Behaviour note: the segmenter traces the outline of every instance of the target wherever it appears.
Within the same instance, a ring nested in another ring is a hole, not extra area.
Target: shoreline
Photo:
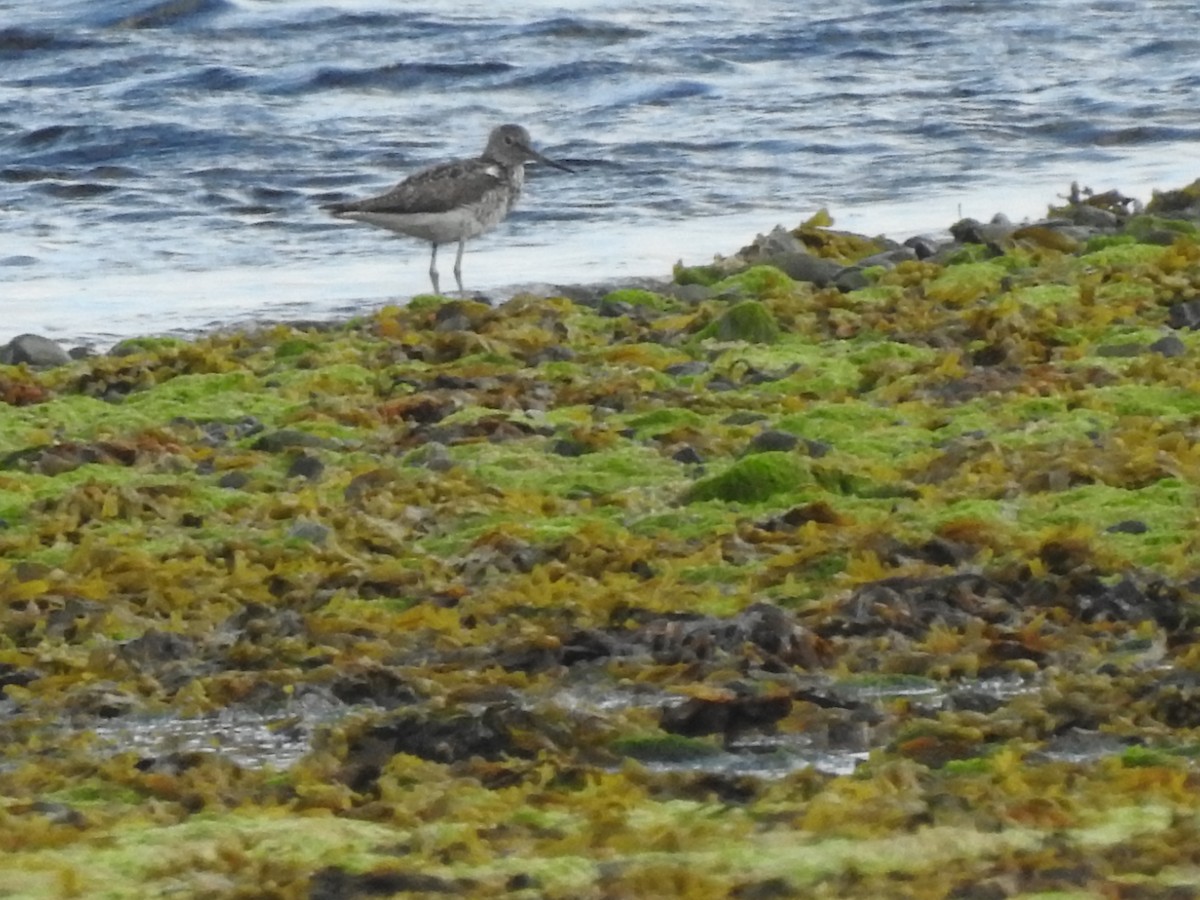
[[[428,288],[420,242],[376,237],[349,264],[302,255],[276,266],[220,269],[190,272],[158,271],[94,274],[10,283],[30,314],[14,313],[1,344],[21,333],[40,333],[66,346],[87,345],[101,352],[123,338],[153,336],[194,337],[214,328],[236,327],[255,318],[325,320],[341,318],[395,301],[396,290],[418,296]],[[473,243],[468,252],[494,285],[483,292],[501,300],[524,288],[611,282],[623,278],[663,278],[680,258],[686,265],[703,265],[711,255],[732,253],[739,243],[775,226],[792,227],[818,209],[819,203],[802,207],[705,218],[691,241],[691,249],[654,250],[663,242],[663,232],[679,226],[696,229],[696,222],[658,224],[601,236],[565,232],[553,243],[540,240],[554,222],[525,222]],[[1017,222],[1040,217],[1066,186],[1066,182],[1038,198],[1030,188],[1014,203],[1011,193],[996,190],[965,196],[946,194],[919,201],[881,202],[831,207],[837,228],[900,240],[922,235],[941,241],[950,225],[965,212],[983,220],[1002,213]],[[104,311],[105,331],[80,314],[84,304]],[[1148,203],[1152,190],[1144,178],[1129,193]],[[602,258],[616,262],[605,266],[595,260],[599,240]],[[526,273],[537,272],[541,282],[531,286]],[[175,310],[164,320],[163,305]]]

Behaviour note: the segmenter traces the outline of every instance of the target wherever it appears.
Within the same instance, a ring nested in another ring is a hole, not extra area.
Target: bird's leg
[[[429,273],[431,280],[434,294],[440,294],[439,285],[439,278],[436,266],[436,259],[438,244],[433,242],[430,268]]]
[[[457,284],[460,297],[465,295],[461,277],[461,265],[465,239],[460,239],[458,246],[455,263],[453,269]]]

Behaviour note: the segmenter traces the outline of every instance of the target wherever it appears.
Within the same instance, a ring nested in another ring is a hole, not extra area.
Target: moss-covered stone
[[[713,500],[741,503],[759,503],[770,499],[779,494],[793,491],[810,481],[811,476],[801,460],[789,452],[768,451],[746,457],[732,464],[721,473],[698,481],[683,495],[683,502],[692,503]]]
[[[735,341],[770,344],[779,340],[780,328],[773,315],[761,302],[754,300],[745,300],[732,306],[699,332],[697,336],[702,339],[713,339],[724,342]]]

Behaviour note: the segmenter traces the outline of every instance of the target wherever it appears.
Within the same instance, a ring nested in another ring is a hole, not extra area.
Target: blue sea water
[[[595,281],[630,275],[666,275],[675,260],[702,262],[780,224],[794,225],[825,205],[847,229],[898,236],[939,231],[961,215],[1035,217],[1072,182],[1140,196],[1200,178],[1200,41],[1192,2],[1123,0],[847,0],[841,4],[649,2],[518,3],[267,0],[0,0],[0,342],[24,330],[102,346],[130,333],[177,333],[236,320],[334,316],[398,301],[428,289],[426,245],[327,218],[319,204],[380,190],[426,164],[479,152],[489,128],[508,120],[525,124],[545,153],[571,164],[577,175],[533,167],[521,206],[500,228],[470,244],[463,265],[466,287],[500,294],[514,285]]]

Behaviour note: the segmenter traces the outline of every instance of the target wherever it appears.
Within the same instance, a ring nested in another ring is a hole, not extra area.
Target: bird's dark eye
[[[509,145],[513,144],[513,138],[510,136],[505,136],[505,143]]]

